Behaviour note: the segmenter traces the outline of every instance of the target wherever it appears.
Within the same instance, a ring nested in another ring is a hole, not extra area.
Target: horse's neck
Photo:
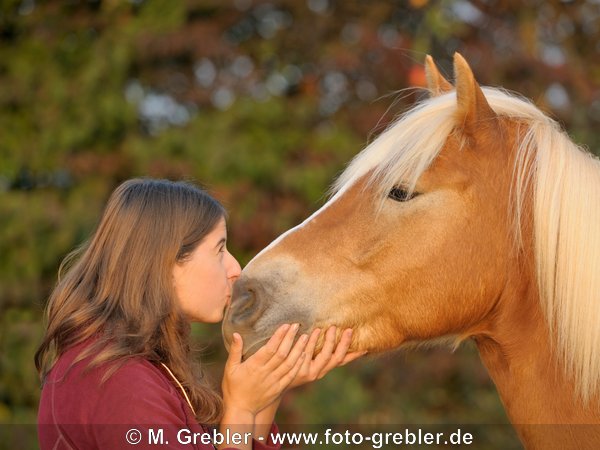
[[[542,314],[536,289],[530,289],[531,283],[521,284],[515,283],[513,292],[505,292],[506,298],[501,299],[498,310],[474,337],[482,359],[496,385],[508,416],[528,449],[600,448],[600,426],[589,427],[575,426],[556,426],[556,424],[600,424],[600,414],[576,400],[574,384],[565,374],[563,369],[552,355],[549,334]]]

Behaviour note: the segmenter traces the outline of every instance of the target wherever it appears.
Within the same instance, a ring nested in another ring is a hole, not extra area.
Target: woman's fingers
[[[294,365],[291,370],[290,370],[282,377],[280,381],[281,391],[284,392],[285,388],[289,386],[298,374],[302,366],[304,361],[309,358],[305,352],[301,352]]]
[[[336,347],[336,326],[331,326],[326,330],[322,348],[318,355],[313,360],[313,355],[319,340],[321,329],[314,329],[310,336],[303,335],[294,343],[295,337],[299,328],[299,324],[285,324],[280,326],[266,344],[247,360],[260,366],[260,370],[270,373],[275,379],[280,379],[295,369],[300,356],[304,352],[303,362],[295,373],[300,377],[308,381],[323,377],[327,373],[335,367],[346,364],[365,354],[366,352],[348,352],[352,339],[352,329],[346,329],[342,334],[339,342]],[[236,337],[232,349],[239,361],[241,358],[241,350],[236,346],[240,344]]]
[[[304,382],[315,380],[328,363],[335,348],[336,328],[335,326],[331,326],[326,332],[322,348],[318,355],[312,360],[312,354],[314,354],[314,348],[318,340],[318,334],[316,337],[314,344],[311,348],[312,352],[307,351],[307,358],[301,372],[306,379]],[[304,366],[308,366],[309,367],[305,370]],[[311,340],[313,337],[311,334]]]
[[[280,326],[266,344],[245,362],[241,362],[243,345],[242,339],[238,332],[234,334],[230,348],[226,371],[223,381],[224,397],[246,399],[246,404],[265,405],[276,397],[281,395],[282,391],[293,386],[297,386],[322,377],[333,368],[351,361],[363,355],[364,352],[348,352],[352,338],[350,329],[344,330],[336,347],[336,327],[332,326],[325,333],[322,349],[318,356],[312,359],[321,336],[321,329],[314,329],[310,335],[303,334],[295,341],[299,327],[297,323],[295,326],[285,325]]]
[[[279,347],[285,337],[292,327],[290,324],[284,324],[279,327],[271,337],[267,343],[263,346],[252,356],[248,360],[248,361],[252,360],[261,364],[265,364],[274,357],[277,353]]]
[[[299,372],[299,374],[303,376],[309,374],[311,366],[313,359],[314,352],[316,348],[321,331],[318,327],[312,331],[305,349],[306,357]]]
[[[340,340],[336,348],[332,359],[336,359],[338,363],[342,361],[348,350],[350,346],[352,339],[353,330],[349,328],[344,331]]]
[[[318,373],[326,365],[330,358],[335,348],[336,328],[335,326],[330,326],[332,327],[328,328],[325,334],[324,342],[321,350],[319,354],[314,358],[313,362],[313,366],[312,370],[314,370]]]
[[[302,334],[297,341],[291,350],[287,354],[284,359],[277,364],[272,366],[272,376],[277,379],[281,378],[293,369],[294,369],[299,358],[305,353],[305,349],[308,341],[308,337],[306,334]],[[276,359],[275,357],[272,361]]]
[[[299,324],[295,322],[290,328],[282,340],[275,355],[276,357],[285,359],[288,355],[294,343],[294,340],[299,328]]]
[[[325,374],[334,368],[341,364],[348,350],[351,343],[352,335],[352,329],[346,329],[343,333],[341,338],[334,352],[328,360],[317,376],[318,378],[322,378]]]

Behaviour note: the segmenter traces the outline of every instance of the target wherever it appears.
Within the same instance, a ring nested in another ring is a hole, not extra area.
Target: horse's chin
[[[257,352],[263,346],[265,346],[273,334],[261,335],[253,333],[248,333],[241,330],[234,329],[230,326],[223,326],[223,337],[224,345],[229,353],[233,337],[233,332],[238,332],[242,337],[243,343],[242,359],[246,360]],[[323,330],[313,353],[313,357],[317,355],[322,351],[324,342],[325,332],[329,327],[327,326],[317,327]],[[316,327],[306,328],[301,327],[294,338],[294,345],[302,334],[310,335]],[[353,338],[349,351],[366,351],[369,349],[361,349]],[[337,334],[335,343],[336,347],[341,338],[342,329]]]
[[[247,344],[247,339],[242,338],[244,343],[242,353],[242,359],[245,360],[254,354],[262,346],[267,342],[269,338],[256,339]],[[231,349],[231,344],[233,339],[232,334],[227,333],[223,332],[223,338],[224,346],[229,353]]]
[[[263,346],[268,342],[269,338],[270,337],[267,337],[259,339],[256,340],[252,343],[248,345],[244,344],[244,348],[242,356],[242,360],[246,360],[253,355]]]

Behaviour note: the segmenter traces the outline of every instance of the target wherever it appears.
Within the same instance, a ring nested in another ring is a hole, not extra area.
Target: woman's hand
[[[366,354],[366,351],[348,352],[352,336],[352,329],[349,328],[344,331],[340,340],[337,346],[335,345],[336,331],[336,327],[332,326],[326,331],[323,345],[319,354],[313,358],[313,356],[321,331],[320,329],[315,329],[311,334],[305,349],[306,356],[301,366],[292,382],[288,385],[287,389],[295,387],[320,379],[334,368],[344,365]]]
[[[285,324],[278,328],[269,341],[247,360],[242,363],[242,355],[243,343],[240,334],[234,333],[229,355],[225,368],[222,385],[225,410],[248,413],[254,416],[261,410],[276,400],[296,377],[303,365],[306,358],[305,349],[309,340],[307,335],[302,335],[294,345],[294,339],[298,329],[298,324],[291,325]]]

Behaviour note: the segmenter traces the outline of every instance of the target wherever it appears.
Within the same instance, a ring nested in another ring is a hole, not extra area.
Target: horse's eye
[[[405,202],[410,200],[420,194],[413,192],[409,195],[408,191],[404,188],[400,187],[393,187],[388,194],[388,198],[389,198],[395,201],[401,202]]]

